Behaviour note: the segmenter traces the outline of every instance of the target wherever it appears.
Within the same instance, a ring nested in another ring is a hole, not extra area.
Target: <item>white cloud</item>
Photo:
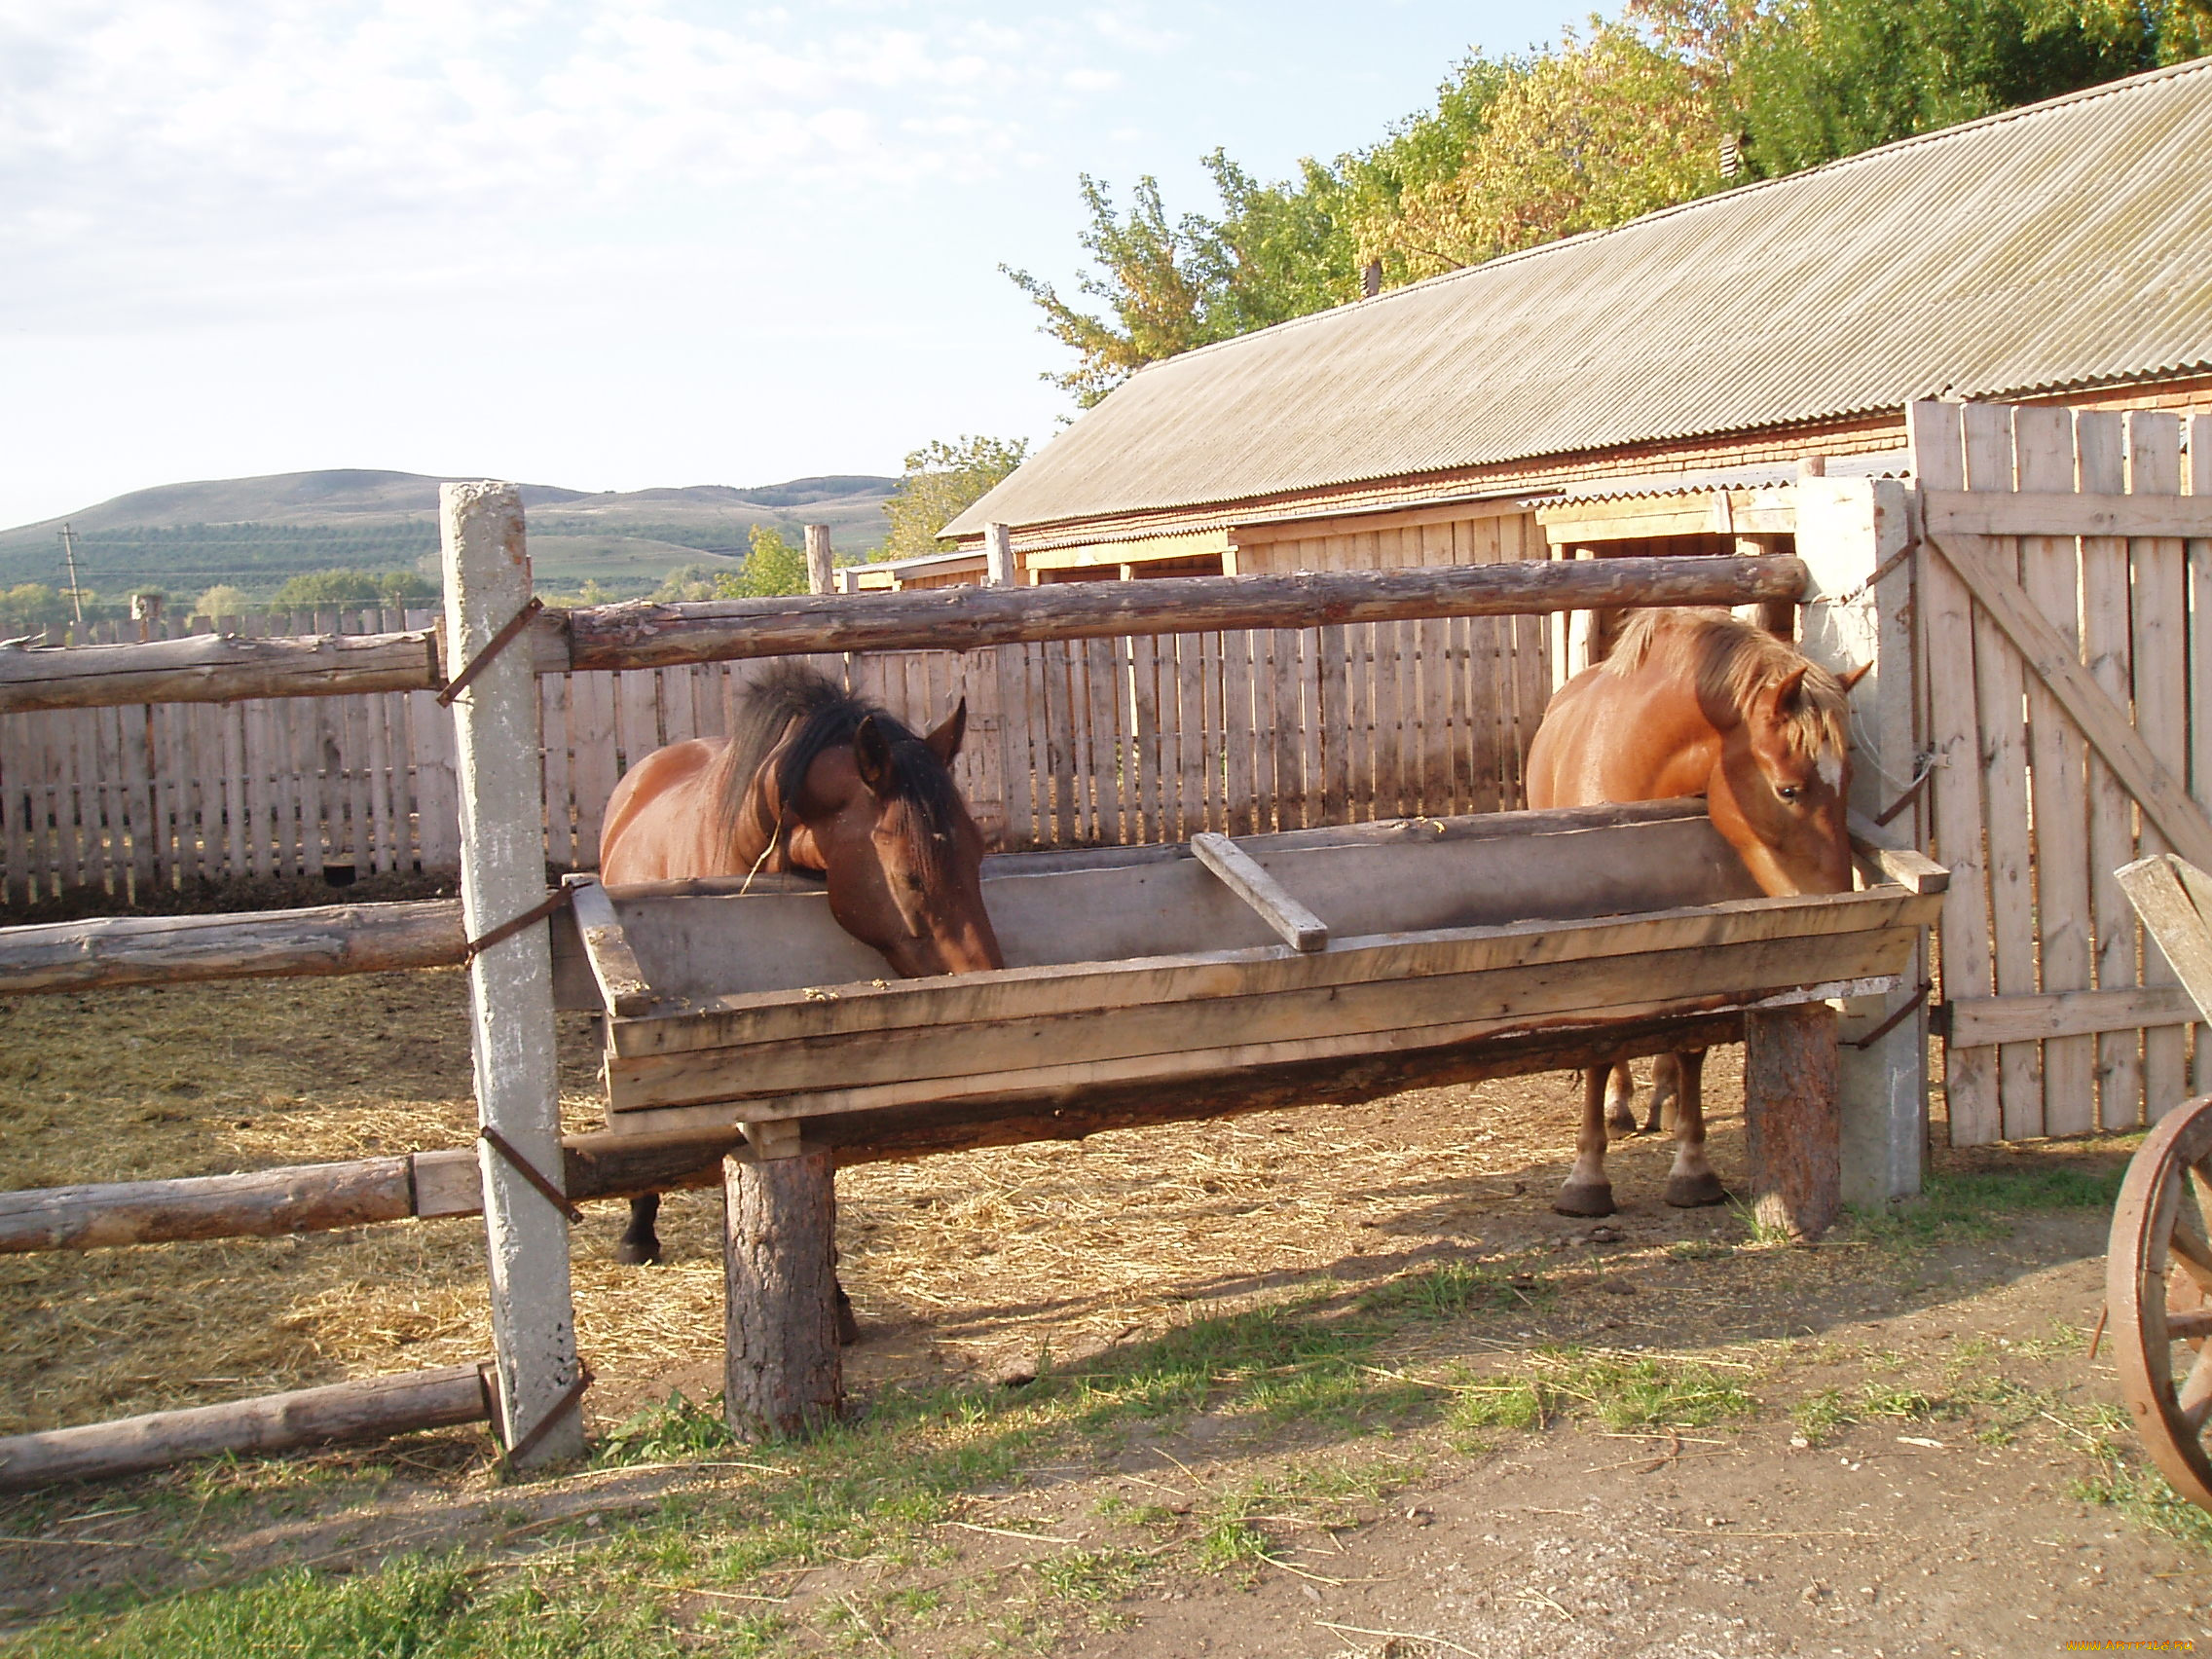
[[[193,289],[191,275],[157,269],[164,255],[228,268],[278,249],[296,263],[421,262],[457,230],[497,242],[531,223],[635,216],[641,202],[739,191],[764,214],[797,191],[805,205],[934,178],[977,183],[1024,147],[1025,125],[1044,106],[1106,92],[1116,77],[1081,68],[1082,28],[1049,19],[1015,25],[953,13],[845,7],[803,17],[777,8],[741,14],[683,0],[114,0],[0,10],[0,230],[16,252],[1,280],[19,320],[57,320],[94,293],[112,301],[137,284],[147,306]]]

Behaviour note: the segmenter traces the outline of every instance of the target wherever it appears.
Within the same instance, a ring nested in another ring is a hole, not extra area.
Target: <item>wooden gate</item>
[[[1920,546],[1914,642],[1932,852],[1953,871],[1939,929],[1950,1138],[1953,1144],[2136,1127],[2212,1086],[2212,1042],[2155,942],[2144,936],[2113,872],[2139,857],[2170,850],[2202,864],[2212,849],[2212,418],[1932,401],[1909,409]]]

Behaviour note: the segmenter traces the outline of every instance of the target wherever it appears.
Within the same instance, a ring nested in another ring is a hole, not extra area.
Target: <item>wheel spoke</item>
[[[2169,1342],[2194,1342],[2212,1335],[2212,1309],[2198,1309],[2186,1311],[2167,1310],[2166,1329]]]
[[[2199,1352],[2187,1380],[2177,1388],[2176,1399],[2181,1417],[2193,1434],[2201,1434],[2208,1417],[2212,1417],[2212,1346]]]
[[[2181,1260],[2192,1278],[2208,1290],[2212,1290],[2212,1242],[2208,1242],[2199,1221],[2185,1210],[2177,1210],[2173,1228],[2169,1237],[2169,1249],[2172,1256]]]

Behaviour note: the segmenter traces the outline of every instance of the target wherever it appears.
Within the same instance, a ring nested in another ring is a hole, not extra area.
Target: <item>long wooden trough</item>
[[[983,893],[1010,966],[996,973],[887,981],[880,958],[837,931],[821,889],[789,879],[579,891],[577,914],[607,1028],[609,1130],[664,1133],[929,1105],[947,1113],[1023,1101],[1072,1106],[1138,1083],[1169,1090],[1262,1069],[1722,1014],[1870,991],[1903,972],[1938,901],[1887,879],[1849,896],[1762,899],[1697,801],[1405,821],[1161,847],[1017,855],[985,860]],[[1223,851],[1260,878],[1256,894],[1217,869]],[[1303,924],[1310,949],[1288,942]]]

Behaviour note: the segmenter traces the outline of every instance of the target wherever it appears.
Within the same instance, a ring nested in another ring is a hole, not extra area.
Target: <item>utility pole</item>
[[[65,522],[59,532],[68,578],[68,591],[71,598],[74,619],[80,627],[84,622],[81,594],[76,558],[73,528]]]

